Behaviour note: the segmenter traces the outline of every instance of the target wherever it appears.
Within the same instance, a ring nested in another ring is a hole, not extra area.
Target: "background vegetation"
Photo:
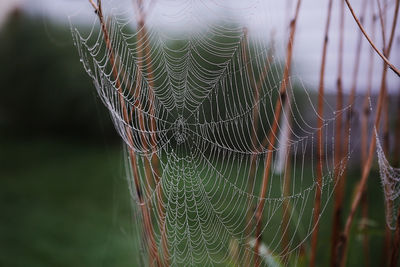
[[[82,68],[68,28],[48,24],[37,18],[29,18],[16,14],[0,32],[0,82],[1,86],[0,111],[0,266],[132,266],[136,261],[139,250],[132,241],[138,238],[133,228],[127,184],[125,180],[121,146],[105,109],[98,100],[91,82]],[[371,217],[368,226],[372,255],[370,259],[372,266],[379,266],[384,229],[383,199],[369,204]],[[351,246],[349,256],[349,266],[362,266],[363,260],[359,252],[362,248],[360,223],[358,219],[351,236]],[[331,227],[329,223],[332,211],[325,211],[320,233],[322,240],[329,240]],[[329,243],[319,242],[318,262],[329,262]],[[379,180],[370,179],[371,194],[382,195]],[[360,173],[356,170],[348,176],[349,183],[354,184]],[[350,201],[352,194],[349,190],[346,194],[346,204]],[[55,40],[65,40],[61,44]]]

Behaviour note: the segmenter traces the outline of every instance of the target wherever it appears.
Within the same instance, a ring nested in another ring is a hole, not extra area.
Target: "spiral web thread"
[[[88,31],[72,26],[73,37],[85,70],[92,79],[100,98],[109,111],[115,127],[127,147],[127,162],[131,192],[138,221],[135,226],[142,235],[143,263],[152,265],[154,260],[147,255],[156,250],[164,265],[251,265],[255,258],[254,247],[256,238],[262,239],[258,253],[263,265],[288,265],[297,260],[309,245],[307,239],[313,231],[313,208],[317,186],[315,172],[317,161],[316,152],[317,118],[315,100],[298,78],[290,75],[287,87],[287,95],[284,99],[279,92],[285,62],[274,50],[277,46],[272,40],[266,41],[264,31],[247,32],[246,23],[263,23],[275,10],[265,1],[243,1],[235,8],[227,2],[185,1],[158,1],[151,14],[153,22],[160,18],[174,26],[189,24],[197,30],[165,31],[146,20],[141,28],[131,9],[103,7],[112,53],[108,49],[95,13],[92,28]],[[335,118],[340,111],[328,110],[323,121],[324,151],[321,214],[324,210],[335,186],[333,175],[344,170],[349,155],[344,155],[340,166],[334,166]],[[275,119],[274,107],[277,100],[284,106],[279,121],[275,145],[268,151],[270,129]],[[266,197],[259,197],[267,153],[272,153],[273,160]],[[266,201],[262,214],[261,236],[256,236],[256,209],[262,199]],[[144,208],[150,215],[150,219],[142,216]]]

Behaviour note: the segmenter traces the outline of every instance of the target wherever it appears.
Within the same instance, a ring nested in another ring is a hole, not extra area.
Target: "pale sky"
[[[327,11],[326,9],[328,0],[303,0],[298,24],[294,50],[294,75],[299,77],[306,86],[317,87],[322,47],[323,33]],[[6,9],[21,2],[23,9],[27,12],[36,14],[40,13],[50,20],[55,20],[68,26],[68,17],[71,17],[74,23],[92,23],[94,13],[88,1],[80,0],[0,0],[0,24]],[[261,33],[265,31],[268,38],[272,29],[275,31],[277,40],[286,40],[287,27],[285,22],[286,14],[286,1],[255,1],[255,3],[260,2],[269,10],[265,13],[261,13],[256,7],[252,10],[246,10],[250,16],[246,18],[238,18],[239,20],[248,19],[247,25],[250,31]],[[344,74],[343,78],[345,91],[349,91],[351,86],[356,44],[359,30],[346,7],[345,17]],[[335,84],[337,73],[338,41],[339,33],[339,1],[334,1],[333,15],[330,31],[326,77],[326,84],[327,90],[335,90]],[[149,23],[161,27],[172,28],[171,24],[158,14],[175,14],[177,6],[191,2],[187,0],[174,1],[170,0],[154,0],[154,7],[151,13],[155,16],[149,16]],[[213,6],[213,12],[223,15],[228,12],[231,16],[240,16],[240,12],[235,15],[237,5],[245,2],[238,0],[223,1],[211,0],[202,0]],[[363,38],[362,56],[359,74],[358,91],[363,92],[366,87],[368,64],[369,43]],[[397,37],[394,43],[390,60],[397,66],[400,67],[400,27],[397,31]],[[379,57],[374,55],[374,72],[380,75],[374,75],[373,81],[375,89],[379,88],[382,63]],[[391,92],[397,92],[400,88],[400,79],[390,72],[388,79],[388,87]],[[120,5],[128,6],[129,12],[134,13],[131,0],[119,0],[112,3]],[[362,11],[360,4],[366,0],[352,0],[353,7],[358,14]],[[370,33],[371,29],[369,25],[371,15],[367,10],[366,28]],[[205,16],[209,10],[203,10],[199,8],[193,11]],[[381,34],[375,37],[376,44],[381,48]],[[183,23],[182,29],[194,27],[191,23]],[[388,14],[393,14],[394,5],[389,5]],[[377,23],[376,27],[379,31],[381,25]],[[228,11],[226,2],[232,8]],[[287,0],[294,4],[293,0]]]

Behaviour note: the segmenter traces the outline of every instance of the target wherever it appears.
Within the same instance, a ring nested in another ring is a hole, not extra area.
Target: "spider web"
[[[126,145],[128,176],[139,231],[142,235],[143,263],[150,265],[157,264],[153,256],[158,255],[160,264],[181,265],[245,265],[254,262],[256,255],[261,258],[263,265],[287,265],[298,260],[309,245],[307,239],[313,231],[313,209],[318,186],[315,171],[317,164],[317,113],[314,104],[316,99],[295,75],[283,82],[284,59],[278,52],[281,47],[267,32],[247,31],[247,25],[274,20],[274,7],[263,1],[246,1],[235,3],[220,1],[157,1],[157,9],[147,5],[140,9],[118,8],[111,2],[103,2],[105,24],[111,41],[108,46],[97,17],[93,14],[93,25],[89,31],[72,26],[73,37],[85,70],[92,79],[100,99],[108,109],[116,129]],[[328,110],[323,119],[323,141],[324,147],[321,215],[327,204],[335,185],[333,177],[335,172],[344,170],[349,155],[345,155],[339,167],[334,165],[334,121],[340,111]],[[262,211],[260,235],[256,229],[256,211],[261,201],[265,201]],[[261,194],[261,185],[267,171],[270,177],[265,195]],[[272,155],[272,167],[266,171],[266,155]],[[277,116],[274,109],[277,102],[283,106],[281,116]],[[286,81],[286,96],[282,97],[279,86]],[[164,30],[158,26],[167,21],[172,30]],[[270,134],[274,121],[278,122],[276,133]],[[256,239],[261,240],[261,246],[255,254]]]
[[[382,186],[384,190],[386,212],[385,213],[387,226],[392,230],[396,230],[396,226],[399,213],[400,201],[400,169],[392,167],[388,161],[386,157],[385,153],[382,147],[376,128],[375,129],[375,133],[377,146],[377,150],[376,148],[378,159],[379,169],[381,180]]]

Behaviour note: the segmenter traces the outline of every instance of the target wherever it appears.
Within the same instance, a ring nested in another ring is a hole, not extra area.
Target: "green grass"
[[[1,164],[0,173],[0,266],[133,266],[138,258],[138,248],[134,246],[135,236],[132,226],[132,216],[124,172],[122,156],[120,147],[105,149],[105,145],[72,144],[46,141],[32,143],[16,142],[1,145],[0,160]]]
[[[51,142],[42,140],[34,142],[10,142],[0,144],[0,266],[141,266],[139,259],[138,235],[134,228],[133,217],[130,205],[129,195],[124,171],[122,150],[120,146],[106,148],[105,145],[90,145],[82,143]],[[369,182],[369,196],[370,220],[376,223],[367,230],[370,238],[371,266],[378,266],[381,261],[384,219],[382,200],[382,191],[379,181],[378,174],[374,171]],[[318,251],[318,262],[323,266],[329,262],[332,198],[322,218]],[[349,266],[363,266],[362,243],[357,217],[352,231],[349,255]],[[349,174],[346,198],[346,207],[344,214],[348,214],[348,205],[352,197],[352,189],[360,174],[356,171]]]

